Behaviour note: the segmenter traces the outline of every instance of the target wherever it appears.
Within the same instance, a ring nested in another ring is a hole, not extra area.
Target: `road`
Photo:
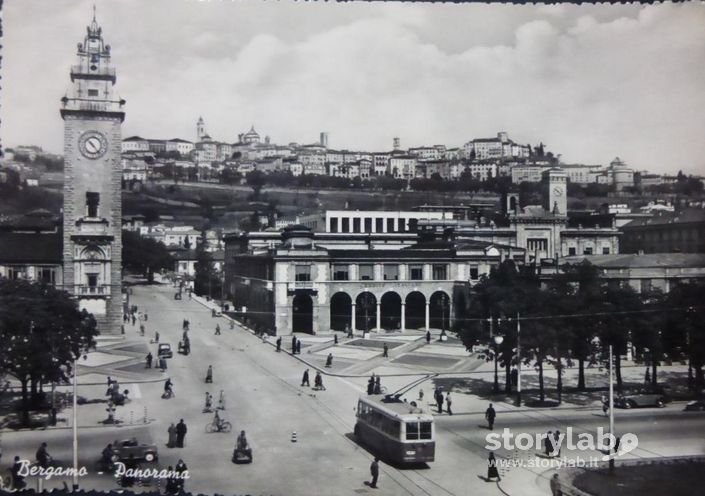
[[[406,495],[432,495],[509,494],[516,496],[547,494],[550,470],[540,467],[515,467],[504,471],[501,484],[485,483],[487,431],[482,415],[473,414],[437,417],[437,459],[426,468],[400,469],[383,465],[379,489],[367,488],[371,455],[353,441],[354,408],[367,378],[349,379],[323,376],[327,391],[317,392],[298,386],[306,364],[286,353],[276,353],[273,347],[240,328],[230,329],[224,318],[212,318],[209,310],[192,300],[173,300],[173,289],[163,286],[135,286],[131,302],[149,312],[148,336],[159,330],[162,342],[170,342],[174,350],[181,337],[183,318],[190,320],[191,355],[174,355],[165,374],[173,380],[176,398],[161,400],[162,382],[141,383],[138,389],[153,421],[145,426],[81,428],[79,463],[91,470],[102,448],[111,440],[136,436],[143,442],[155,442],[160,449],[159,467],[174,465],[182,457],[192,475],[185,488],[197,493],[304,495],[357,494]],[[682,406],[671,405],[661,410],[616,411],[617,433],[634,432],[639,436],[639,447],[629,457],[647,457],[705,453],[703,439],[696,434],[705,432],[705,415],[678,412]],[[562,409],[534,411],[524,410],[503,412],[498,416],[495,433],[506,427],[517,433],[537,434],[558,428],[564,433],[572,426],[576,435],[607,426],[607,419],[596,410]],[[12,453],[32,459],[39,442],[48,441],[53,456],[68,466],[71,459],[70,429],[5,434],[2,441],[7,463]],[[212,414],[202,412],[206,390],[216,398],[223,389],[227,406],[222,415],[234,425],[232,434],[205,434],[205,425],[212,420]],[[254,464],[235,465],[230,460],[237,433],[244,428],[254,451]],[[183,417],[189,429],[185,449],[166,448],[167,426]],[[501,449],[496,452],[499,458],[523,461],[536,458],[536,450],[520,451]],[[81,480],[82,487],[115,488],[111,477],[92,475]],[[569,458],[597,456],[601,453],[564,450],[561,454]],[[214,365],[214,384],[204,383],[207,366]],[[128,327],[128,339],[145,339]],[[220,324],[222,335],[213,335],[216,323]],[[291,442],[293,431],[298,442]]]

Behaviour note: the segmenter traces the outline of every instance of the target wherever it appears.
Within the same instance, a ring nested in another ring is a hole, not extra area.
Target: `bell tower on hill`
[[[111,47],[103,42],[102,31],[96,20],[94,7],[93,17],[83,41],[77,45],[77,63],[70,68],[71,89],[62,99],[61,116],[64,122],[63,259],[64,289],[77,299],[80,307],[93,314],[97,321],[100,334],[120,334],[122,320],[121,243],[122,214],[121,203],[121,126],[125,116],[123,109],[125,101],[114,95],[116,73],[111,64]]]

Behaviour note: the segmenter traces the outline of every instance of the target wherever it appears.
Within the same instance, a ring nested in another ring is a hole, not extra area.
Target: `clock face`
[[[562,196],[563,192],[562,188],[558,187],[554,187],[553,192],[555,196]]]
[[[106,137],[102,133],[95,131],[88,131],[79,137],[79,148],[83,156],[90,159],[95,159],[99,158],[105,154],[107,150],[108,144]]]

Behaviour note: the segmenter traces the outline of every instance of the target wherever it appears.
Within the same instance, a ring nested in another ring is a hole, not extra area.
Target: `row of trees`
[[[65,382],[70,374],[73,361],[95,345],[95,337],[98,333],[95,319],[84,310],[79,311],[76,301],[69,297],[67,293],[50,285],[21,280],[0,279],[0,376],[11,375],[20,382],[22,391],[21,416],[23,425],[29,425],[29,411],[45,405],[44,384]]]
[[[625,354],[629,343],[651,368],[651,388],[658,387],[658,364],[664,360],[690,360],[695,374],[691,386],[701,389],[705,386],[702,367],[705,363],[705,332],[695,324],[705,318],[705,309],[699,301],[705,287],[691,283],[678,285],[665,295],[657,291],[639,294],[629,287],[611,284],[600,277],[598,269],[587,262],[563,267],[560,275],[542,284],[532,267],[518,267],[511,261],[505,261],[474,288],[456,329],[466,346],[488,341],[488,318],[498,323],[494,330],[503,334],[504,340],[497,348],[497,359],[505,371],[505,392],[511,393],[511,366],[516,365],[517,315],[521,326],[521,365],[532,366],[538,371],[540,401],[545,401],[544,367],[553,367],[557,372],[557,396],[561,399],[564,368],[578,365],[577,390],[585,390],[585,366],[605,362],[608,344],[615,350],[615,373],[618,390],[623,387],[620,356]],[[494,346],[490,343],[485,355],[489,361],[495,358]]]

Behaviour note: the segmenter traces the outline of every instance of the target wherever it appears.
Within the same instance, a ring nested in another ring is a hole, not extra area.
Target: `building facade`
[[[122,177],[121,154],[121,125],[125,116],[123,109],[124,101],[114,96],[113,87],[116,81],[115,70],[112,66],[110,46],[105,44],[94,15],[83,42],[78,44],[78,64],[71,67],[72,94],[62,99],[61,115],[64,121],[64,155],[65,159],[63,203],[63,288],[78,300],[79,306],[95,316],[100,332],[104,334],[119,334],[122,320],[121,253],[122,249],[121,234],[122,218],[121,181]]]
[[[686,209],[678,212],[672,211],[658,211],[655,215],[633,221],[621,227],[622,235],[621,244],[623,253],[672,253],[676,252],[687,253],[705,253],[705,209]]]

